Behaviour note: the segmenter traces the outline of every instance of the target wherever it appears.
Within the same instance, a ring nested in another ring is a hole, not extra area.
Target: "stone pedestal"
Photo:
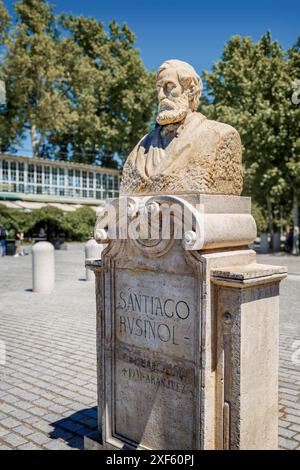
[[[103,223],[105,216],[100,216],[95,231],[99,241],[109,243],[100,260],[89,261],[88,265],[96,273],[99,436],[86,438],[86,447],[92,449],[196,449],[276,449],[277,445],[278,306],[279,282],[286,274],[285,268],[257,265],[255,252],[247,248],[256,236],[255,223],[251,215],[249,198],[200,195],[170,196],[134,197],[127,201],[129,218],[137,221],[151,211],[156,213],[159,227],[164,208],[177,204],[186,211],[185,216],[191,220],[192,229],[183,233],[181,239],[177,239],[172,231],[170,239],[120,238],[112,240]],[[172,212],[173,222],[180,217],[176,208]],[[125,219],[118,211],[117,226]]]

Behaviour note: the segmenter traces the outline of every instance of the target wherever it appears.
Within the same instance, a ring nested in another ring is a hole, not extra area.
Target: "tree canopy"
[[[270,232],[272,232],[274,214],[280,205],[290,208],[293,199],[294,211],[299,202],[300,175],[299,129],[300,107],[293,104],[293,82],[299,75],[299,39],[296,46],[285,52],[278,42],[273,40],[269,32],[255,44],[250,37],[233,36],[225,46],[221,59],[214,64],[212,72],[204,72],[207,96],[203,105],[204,113],[212,118],[222,120],[236,127],[240,133],[243,145],[243,158],[245,170],[244,187],[244,194],[252,196],[255,202],[268,211]]]
[[[147,131],[152,118],[155,95],[154,79],[152,74],[147,72],[137,50],[134,46],[135,36],[126,24],[120,26],[113,20],[106,29],[103,24],[95,19],[69,15],[55,15],[51,6],[44,0],[22,0],[15,4],[16,23],[9,31],[9,18],[1,0],[0,1],[0,36],[5,47],[5,54],[0,65],[0,76],[5,81],[7,102],[0,115],[1,146],[2,150],[11,150],[30,133],[34,155],[46,158],[56,158],[86,163],[96,163],[111,167],[120,165],[141,134]]]

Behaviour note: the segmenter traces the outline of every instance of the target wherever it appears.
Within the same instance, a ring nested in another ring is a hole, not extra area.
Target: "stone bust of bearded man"
[[[202,90],[202,82],[192,66],[179,60],[168,60],[161,65],[156,74],[156,80],[158,96],[158,110],[156,120],[156,127],[139,141],[128,157],[124,167],[120,193],[129,195],[161,193],[166,194],[208,193],[213,194],[241,195],[243,181],[242,174],[242,154],[240,137],[237,131],[229,125],[210,120],[197,111]]]

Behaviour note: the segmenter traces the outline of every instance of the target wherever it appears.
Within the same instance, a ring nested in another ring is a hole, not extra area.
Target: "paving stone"
[[[282,400],[284,399],[280,400],[280,405],[282,405],[286,407],[295,409],[300,410],[300,404],[298,403],[294,403],[290,401],[286,400]]]
[[[30,442],[27,443],[20,446],[18,446],[17,450],[39,450],[41,449],[40,446],[37,445]]]
[[[24,419],[22,421],[27,424],[34,425],[38,420],[39,422],[40,417],[36,416],[30,416],[26,418],[22,418]]]
[[[289,422],[281,419],[279,419],[278,423],[279,427],[284,427],[284,428],[289,426],[290,424]]]
[[[29,409],[29,412],[33,414],[34,415],[41,417],[42,417],[47,414],[48,414],[48,413],[47,409],[37,407],[33,407]]]
[[[279,436],[285,437],[288,438],[292,438],[296,433],[296,432],[289,429],[279,427]]]
[[[6,429],[7,428],[0,427],[0,437],[4,436],[10,433],[10,430]]]
[[[295,424],[291,424],[293,425],[290,425],[289,429],[298,433],[300,433],[300,425]]]
[[[27,418],[31,415],[30,414],[23,410],[15,410],[11,412],[10,415],[20,420]]]
[[[5,435],[3,438],[4,442],[11,445],[11,446],[16,447],[20,445],[24,444],[28,441],[14,433],[12,433]]]
[[[51,413],[44,415],[43,418],[48,421],[52,423],[54,423],[61,420],[61,415],[56,414],[52,413]]]
[[[26,426],[22,425],[18,426],[13,430],[17,433],[20,434],[25,437],[33,433],[34,431],[30,428]]]
[[[80,423],[76,423],[70,420],[65,420],[67,421],[63,421],[59,422],[59,426],[65,429],[70,431],[75,432],[82,428],[82,426]]]
[[[7,446],[9,445],[1,444],[0,442],[0,450],[12,450],[12,447]]]
[[[291,415],[286,415],[285,419],[288,421],[292,422],[290,423],[300,424],[300,418],[299,416]]]
[[[32,403],[23,401],[18,401],[18,408],[20,408],[24,410],[28,410],[28,409],[32,408]]]
[[[82,437],[74,437],[68,441],[68,445],[72,448],[77,448],[75,449],[83,450],[84,448],[84,441]]]
[[[55,439],[59,439],[59,438],[65,441],[69,441],[72,437],[73,438],[75,433],[73,433],[62,428],[58,426],[56,426],[54,430],[49,434],[51,438]]]
[[[53,432],[54,428],[49,422],[42,420],[35,422],[32,426],[37,429],[44,432],[44,433],[48,434],[52,432]]]
[[[41,445],[45,444],[50,441],[51,441],[51,438],[48,436],[44,434],[35,432],[29,436],[28,437],[29,440],[32,441],[37,444]]]
[[[298,442],[290,439],[280,437],[279,440],[279,446],[285,449],[293,450],[297,448],[298,444]]]
[[[54,440],[44,445],[45,448],[51,450],[69,450],[72,448],[67,445],[67,444],[62,442],[58,440]]]
[[[289,395],[285,393],[279,393],[279,396],[281,400],[285,400],[294,402],[298,402],[299,398],[298,396]]]
[[[14,410],[17,409],[13,406],[5,404],[7,403],[2,403],[1,406],[1,411],[5,413],[9,413]]]
[[[1,420],[1,425],[7,427],[7,428],[12,429],[22,424],[21,422],[11,417],[8,417],[8,418]]]

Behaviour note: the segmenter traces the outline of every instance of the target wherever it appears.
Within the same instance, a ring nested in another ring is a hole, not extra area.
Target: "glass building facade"
[[[119,197],[119,172],[115,170],[92,166],[62,162],[54,162],[29,158],[12,156],[0,155],[0,193],[13,193],[30,195],[53,196],[64,198],[68,198],[102,200],[109,198]]]

